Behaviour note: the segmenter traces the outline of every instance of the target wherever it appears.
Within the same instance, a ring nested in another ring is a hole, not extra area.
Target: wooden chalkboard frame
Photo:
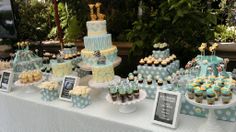
[[[71,98],[70,98],[63,97],[62,93],[63,95],[64,85],[64,84],[66,80],[66,79],[70,78],[68,79],[74,79],[75,81],[73,85],[73,86],[72,90],[77,84],[77,82],[79,78],[74,76],[65,76],[63,80],[63,82],[61,86],[59,97],[59,99],[66,101],[71,101]]]
[[[157,90],[155,101],[154,107],[153,110],[152,119],[152,123],[153,123],[167,127],[174,128],[178,127],[177,126],[178,116],[180,111],[181,103],[181,93],[177,92],[168,91],[164,90]],[[155,120],[155,116],[159,100],[160,93],[162,93],[176,96],[175,108],[173,116],[173,120],[171,124],[157,120]]]
[[[5,70],[1,72],[0,86],[0,91],[6,92],[10,92],[11,90],[11,88],[13,80],[13,73],[11,71]],[[5,89],[4,90],[2,84],[3,78],[5,73],[6,73],[10,74],[8,80],[8,82]]]

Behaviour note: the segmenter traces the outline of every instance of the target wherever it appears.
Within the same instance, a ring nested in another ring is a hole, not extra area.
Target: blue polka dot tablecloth
[[[59,96],[58,91],[59,90],[54,90],[42,89],[41,91],[41,95],[42,95],[41,99],[45,101],[52,101],[58,99]]]
[[[72,94],[72,103],[73,107],[76,107],[82,109],[91,104],[91,96],[90,95],[84,96],[73,96]]]
[[[208,110],[207,109],[203,109],[200,107],[195,106],[187,102],[183,94],[182,99],[182,105],[180,113],[183,114],[194,116],[202,117],[206,117],[208,113]],[[235,122],[236,120],[236,107],[230,107],[232,108],[222,109],[215,110],[215,112],[217,119],[227,121]]]

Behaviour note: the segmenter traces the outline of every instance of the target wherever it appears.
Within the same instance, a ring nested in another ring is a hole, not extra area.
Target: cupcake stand
[[[193,99],[189,99],[187,93],[185,95],[186,100],[191,104],[202,108],[208,109],[209,111],[207,119],[207,121],[200,126],[198,130],[198,132],[224,132],[224,130],[221,126],[221,125],[217,120],[215,115],[214,110],[219,109],[224,109],[234,106],[236,103],[236,99],[235,95],[233,95],[231,100],[228,104],[224,104],[221,102],[221,98],[220,97],[218,102],[217,100],[215,103],[216,104],[210,105],[207,104],[207,100],[203,100],[203,102],[202,103],[198,103]]]
[[[134,99],[131,101],[127,101],[123,103],[119,100],[115,101],[113,101],[110,95],[111,94],[107,94],[106,96],[106,100],[110,103],[114,105],[118,105],[119,107],[119,112],[124,113],[126,114],[131,113],[135,111],[136,111],[137,108],[135,104],[139,102],[140,102],[145,99],[147,95],[145,91],[144,90],[140,90],[140,94],[138,99]]]
[[[45,79],[44,75],[42,78],[42,79],[36,82],[23,84],[19,81],[21,80],[18,80],[13,84],[17,87],[26,88],[25,93],[28,94],[38,92],[39,90],[37,87],[38,84],[42,83]]]

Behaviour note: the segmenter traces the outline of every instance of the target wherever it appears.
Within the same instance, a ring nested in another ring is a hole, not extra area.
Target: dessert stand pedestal
[[[24,92],[27,94],[34,93],[39,91],[38,87],[36,85],[40,84],[41,83],[45,80],[45,77],[42,78],[42,79],[36,82],[24,84],[21,83],[20,80],[18,80],[13,84],[17,87],[26,88],[26,90]]]
[[[119,112],[122,113],[126,114],[130,113],[135,112],[137,108],[135,104],[145,99],[147,95],[145,91],[144,90],[140,90],[140,92],[139,99],[134,99],[131,101],[127,101],[123,103],[119,100],[115,101],[113,101],[110,95],[111,94],[107,94],[106,96],[106,100],[110,103],[114,105],[119,105]]]
[[[217,121],[216,116],[214,110],[217,109],[223,109],[228,108],[234,106],[236,102],[236,98],[235,95],[233,95],[231,101],[227,104],[223,104],[221,100],[221,98],[219,98],[219,100],[214,103],[216,104],[211,105],[207,104],[207,100],[203,100],[203,102],[202,103],[198,103],[193,99],[189,99],[187,93],[185,95],[186,99],[190,104],[203,108],[208,109],[209,111],[207,119],[207,121],[200,126],[198,130],[198,132],[224,132],[224,130],[221,126],[221,124]]]
[[[79,69],[81,69],[85,71],[92,71],[92,67],[90,65],[86,64],[82,61],[77,65],[81,68]],[[120,65],[120,64],[122,60],[122,58],[121,57],[117,57],[115,61],[113,62],[113,66],[116,67],[119,65]]]

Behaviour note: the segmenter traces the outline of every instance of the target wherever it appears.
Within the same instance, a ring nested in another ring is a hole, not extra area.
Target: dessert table
[[[154,101],[145,99],[137,105],[137,110],[133,113],[127,114],[123,114],[117,111],[118,106],[115,106],[107,102],[106,99],[99,96],[101,89],[94,89],[92,92],[92,104],[87,107],[83,109],[73,108],[71,103],[59,100],[60,99],[50,102],[45,102],[41,100],[41,96],[39,92],[30,94],[26,94],[23,88],[13,88],[13,91],[10,93],[6,93],[0,92],[0,132],[69,132],[96,132],[100,131],[105,132],[143,132],[147,131],[160,132],[196,132],[199,125],[207,119],[201,118],[184,115],[180,114],[179,127],[176,129],[172,129],[153,124],[151,123],[151,119]],[[228,130],[235,125],[235,123],[219,121],[226,130]],[[81,80],[80,85],[86,85],[86,84],[90,77],[86,77]]]

